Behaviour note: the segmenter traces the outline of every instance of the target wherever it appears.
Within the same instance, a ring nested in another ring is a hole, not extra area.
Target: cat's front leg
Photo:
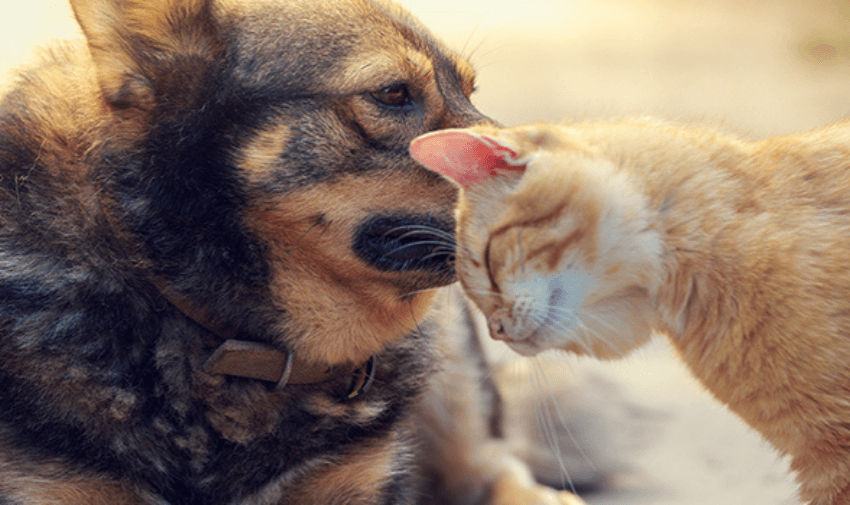
[[[585,502],[573,494],[565,491],[558,491],[546,486],[538,484],[534,479],[526,464],[510,456],[505,456],[499,462],[500,470],[493,484],[491,505],[585,505]]]
[[[585,505],[582,501],[570,493],[560,492],[537,483],[527,463],[516,455],[521,452],[515,441],[508,438],[504,426],[503,399],[480,341],[486,337],[486,323],[475,316],[472,308],[454,288],[447,288],[437,297],[433,317],[441,330],[435,334],[435,343],[441,351],[442,370],[431,378],[431,386],[416,410],[416,424],[419,430],[421,455],[418,462],[426,479],[424,498],[418,505]]]

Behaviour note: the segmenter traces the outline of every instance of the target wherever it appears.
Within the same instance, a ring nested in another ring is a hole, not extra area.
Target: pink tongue
[[[505,160],[505,156],[516,156],[512,151],[487,139],[462,131],[439,131],[413,140],[410,149],[412,156],[423,165],[453,179],[465,187],[479,183],[501,169],[511,169],[515,170],[521,168],[508,164]]]

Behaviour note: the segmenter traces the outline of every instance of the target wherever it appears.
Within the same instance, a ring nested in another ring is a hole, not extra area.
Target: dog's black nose
[[[353,248],[359,258],[380,270],[391,272],[414,271],[424,271],[442,275],[454,275],[455,243],[454,232],[455,224],[452,219],[433,215],[383,215],[370,218],[359,226],[355,234]]]

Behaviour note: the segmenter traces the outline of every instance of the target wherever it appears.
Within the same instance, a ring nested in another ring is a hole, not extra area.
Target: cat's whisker
[[[593,356],[593,353],[591,345],[584,337],[580,337],[577,341],[578,344],[585,353],[589,356]]]
[[[551,305],[547,307],[550,312],[564,316],[564,318],[568,318],[573,319],[575,323],[580,323],[582,318],[590,318],[599,324],[608,328],[612,333],[617,331],[617,327],[613,325],[603,318],[598,315],[586,310],[580,310],[580,313],[574,309],[569,309],[562,307]]]
[[[618,328],[614,325],[610,323],[605,319],[601,317],[590,314],[592,315],[588,315],[596,322],[601,325],[606,327],[613,334],[618,333]]]
[[[574,310],[552,306],[546,306],[546,310],[541,310],[535,311],[536,315],[535,322],[540,326],[559,329],[567,331],[575,327],[578,317]]]
[[[586,355],[590,356],[594,356],[593,347],[593,343],[590,336],[604,341],[603,337],[599,335],[592,335],[596,333],[580,323],[575,326],[568,331],[563,333],[569,333],[573,338],[569,341],[579,346]]]
[[[596,466],[590,457],[583,449],[581,445],[568,428],[568,424],[565,416],[561,408],[560,403],[554,394],[554,390],[551,386],[545,372],[538,358],[534,361],[537,366],[540,378],[545,386],[550,398],[551,403],[561,425],[567,433],[570,439],[582,457],[592,468],[596,469]]]
[[[548,328],[557,333],[559,332],[564,335],[572,335],[571,342],[578,344],[587,355],[593,355],[592,350],[592,344],[586,338],[591,334],[596,334],[596,332],[589,329],[579,318],[575,317],[572,321],[548,326]],[[600,334],[595,336],[604,342],[604,338]]]
[[[598,331],[592,329],[585,324],[581,323],[584,333],[588,334],[592,334],[611,349],[617,353],[621,354],[628,350],[625,346],[627,344],[621,343],[616,343],[609,338]],[[616,335],[617,331],[617,328],[593,314],[586,314],[585,317],[592,319],[598,324],[610,327],[611,333]]]
[[[560,411],[552,389],[547,380],[539,358],[534,358],[533,373],[531,377],[537,391],[545,390],[546,394],[551,401],[547,403],[546,396],[538,396],[535,405],[538,428],[543,435],[558,463],[561,476],[561,488],[566,489],[568,484],[573,494],[577,494],[573,481],[565,465],[561,449],[561,445],[558,441],[558,429],[552,411],[553,406],[561,419],[561,426],[575,443],[574,439]]]
[[[620,330],[617,326],[609,322],[607,319],[600,315],[592,312],[586,312],[585,316],[601,326],[603,326],[613,334],[617,334]]]
[[[575,312],[575,311],[558,307],[550,307],[551,312],[560,313],[563,317],[556,319],[551,318],[548,314],[543,318],[539,316],[534,322],[540,326],[545,327],[556,333],[568,334],[574,337],[572,341],[579,345],[587,354],[592,355],[591,350],[592,346],[583,335],[592,336],[600,340],[613,349],[615,349],[614,345],[606,336],[595,330],[587,326]],[[587,317],[595,317],[591,314],[583,314]],[[603,320],[599,320],[600,324],[608,324]],[[611,325],[611,331],[616,329]]]
[[[547,304],[545,307],[545,312],[544,310],[540,310],[541,313],[558,315],[567,318],[572,317],[576,317],[576,313],[575,309],[571,308],[563,307],[555,305],[551,305]]]
[[[592,348],[591,344],[586,337],[586,333],[583,335],[574,331],[570,334],[574,337],[569,341],[579,346],[584,353],[589,356],[593,356]]]
[[[578,320],[574,316],[568,319],[554,320],[548,318],[540,323],[540,326],[564,333],[574,333],[578,325]]]

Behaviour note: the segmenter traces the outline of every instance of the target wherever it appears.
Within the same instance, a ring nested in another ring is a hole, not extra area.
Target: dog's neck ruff
[[[351,382],[344,399],[353,399],[363,394],[370,387],[375,371],[375,356],[370,357],[365,363],[346,363],[332,366],[302,359],[297,356],[291,351],[284,351],[266,343],[234,339],[235,333],[222,325],[213,323],[205,314],[204,310],[196,307],[192,302],[181,296],[173,294],[164,281],[153,282],[163,297],[183,314],[205,329],[222,338],[224,342],[215,350],[205,364],[204,369],[205,373],[226,375],[263,381],[273,385],[275,391],[279,391],[287,385],[314,384],[345,376],[351,376]]]

